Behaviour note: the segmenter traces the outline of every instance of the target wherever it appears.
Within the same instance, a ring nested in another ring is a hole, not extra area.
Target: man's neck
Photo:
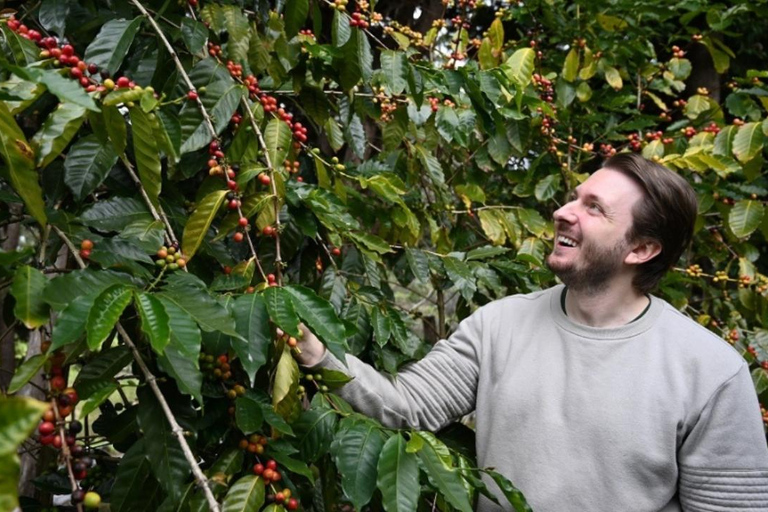
[[[593,327],[615,327],[627,324],[639,316],[649,304],[649,298],[645,295],[636,291],[633,286],[621,286],[617,283],[599,292],[589,293],[569,288],[565,300],[565,307],[568,317],[578,323]]]

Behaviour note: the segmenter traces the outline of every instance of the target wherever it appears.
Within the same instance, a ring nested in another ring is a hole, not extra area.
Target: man
[[[348,369],[335,359],[311,333],[304,335],[299,362],[307,366],[319,365],[351,373],[356,378],[339,392],[359,410],[392,427],[411,427],[435,430],[475,409],[478,465],[495,467],[523,491],[534,511],[768,511],[768,453],[758,404],[746,362],[732,347],[661,300],[648,294],[667,270],[676,263],[691,237],[696,216],[696,197],[690,186],[678,175],[633,153],[614,156],[575,190],[569,201],[554,213],[556,238],[546,263],[564,283],[545,291],[508,297],[484,306],[462,322],[450,338],[439,342],[424,359],[403,368],[396,378],[385,377],[352,356],[347,356]],[[498,510],[497,506],[483,498],[479,510]]]

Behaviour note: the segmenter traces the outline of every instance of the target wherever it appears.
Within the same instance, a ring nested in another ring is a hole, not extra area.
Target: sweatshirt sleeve
[[[731,511],[768,511],[768,448],[753,384],[746,364],[742,364],[737,373],[720,386],[708,401],[680,449],[678,454],[680,500],[684,511],[726,512]]]
[[[446,340],[439,341],[423,359],[403,366],[395,377],[377,372],[374,368],[351,355],[346,356],[347,368],[327,350],[323,359],[317,366],[337,370],[351,375],[354,379],[336,392],[358,411],[376,419],[386,426],[392,428],[410,427],[435,431],[452,421],[474,410],[479,370],[479,350],[481,334],[479,311],[461,322],[458,329]]]

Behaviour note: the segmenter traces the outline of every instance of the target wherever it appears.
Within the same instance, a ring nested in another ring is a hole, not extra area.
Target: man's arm
[[[768,511],[768,448],[753,384],[746,364],[743,364],[737,373],[724,383],[711,397],[678,452],[680,501],[685,511],[725,512],[738,510],[751,511]]]
[[[474,410],[479,367],[479,348],[481,343],[480,315],[476,313],[463,321],[455,333],[446,340],[439,341],[426,357],[419,361],[404,366],[395,377],[384,375],[352,355],[346,355],[346,367],[330,353],[312,333],[304,329],[305,334],[299,344],[302,353],[296,356],[299,363],[309,368],[318,367],[330,368],[351,375],[355,379],[336,392],[360,412],[375,418],[387,426],[393,428],[411,427],[433,431]]]

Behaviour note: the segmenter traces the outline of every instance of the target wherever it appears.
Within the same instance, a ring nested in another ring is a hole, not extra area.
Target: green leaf
[[[265,497],[265,485],[263,481],[259,476],[253,475],[246,475],[240,479],[231,486],[224,499],[222,506],[222,512],[258,512],[264,503]]]
[[[459,120],[454,107],[440,106],[435,117],[435,123],[441,136],[449,143],[456,137],[458,137],[458,131],[461,129],[459,125]]]
[[[611,66],[607,66],[605,69],[605,77],[608,84],[615,90],[620,90],[623,86],[623,82],[619,72],[615,67]]]
[[[250,435],[260,429],[264,419],[261,404],[252,398],[246,395],[237,398],[235,402],[235,419],[237,427],[246,435]]]
[[[35,154],[4,102],[0,102],[0,154],[3,158],[13,189],[21,197],[30,213],[41,226],[45,225],[47,221],[41,187],[38,181],[38,175],[35,169]]]
[[[438,452],[436,447],[432,443],[426,442],[418,452],[418,456],[430,481],[440,492],[449,504],[455,508],[464,512],[471,512],[472,508],[470,504],[467,490],[460,475],[455,469],[447,467]]]
[[[53,328],[51,349],[49,350],[54,351],[62,347],[78,340],[84,334],[87,318],[96,296],[93,295],[79,297],[69,304],[59,315]]]
[[[118,19],[109,21],[102,25],[100,30],[86,49],[83,60],[96,65],[99,69],[106,70],[110,75],[114,75],[120,67],[131,46],[134,38],[141,26],[142,18],[138,17],[132,20]]]
[[[162,184],[162,168],[156,139],[149,116],[140,108],[132,108],[130,111],[135,159],[139,172],[140,181],[152,203],[157,207]]]
[[[309,10],[309,4],[308,0],[287,0],[284,8],[285,32],[288,38],[295,36],[304,25],[306,21]]]
[[[17,368],[8,387],[8,393],[12,394],[18,391],[33,378],[39,373],[47,360],[47,356],[44,354],[36,354],[25,361]]]
[[[10,291],[16,302],[14,309],[14,316],[23,322],[28,329],[34,329],[46,323],[49,319],[48,306],[43,300],[43,291],[48,282],[42,272],[27,265],[16,268]]]
[[[741,163],[745,163],[753,159],[762,149],[764,145],[765,137],[761,129],[761,123],[757,122],[751,122],[743,125],[736,134],[733,140],[733,153]]]
[[[597,20],[599,24],[605,31],[609,32],[613,32],[621,30],[627,27],[627,22],[622,19],[618,17],[601,13],[597,13]]]
[[[464,262],[452,257],[447,257],[442,260],[448,276],[461,293],[465,300],[470,301],[477,289],[476,281],[468,265]]]
[[[202,341],[200,329],[190,315],[174,303],[160,296],[160,299],[164,306],[169,317],[169,324],[171,332],[170,342],[166,347],[164,353],[158,359],[163,369],[176,380],[177,385],[181,391],[196,398],[199,404],[203,403],[201,394],[202,376],[199,370],[199,355]]]
[[[150,462],[145,456],[144,438],[130,447],[120,460],[110,497],[110,512],[129,512],[139,510],[145,510],[149,501],[159,489],[158,483],[153,475]]]
[[[75,381],[74,386],[78,393],[81,399],[85,399],[102,390],[113,382],[116,375],[132,361],[132,355],[130,351],[127,347],[121,345],[103,350],[87,363],[82,368]]]
[[[490,241],[495,245],[503,245],[506,241],[506,235],[502,221],[497,210],[479,210],[478,215],[483,231]]]
[[[376,487],[379,455],[384,445],[384,437],[379,429],[371,422],[359,423],[337,435],[331,446],[331,450],[341,477],[342,489],[357,510],[361,510],[371,499]]]
[[[382,347],[388,342],[391,334],[391,322],[387,314],[377,307],[373,307],[371,315],[371,320],[375,338],[378,345]]]
[[[366,35],[362,30],[357,29],[353,29],[350,38],[342,48],[342,57],[344,61],[339,78],[339,82],[344,90],[349,90],[357,84],[360,79],[367,80],[371,78],[373,58],[371,51],[370,44]]]
[[[48,408],[49,404],[30,398],[1,396],[0,401],[0,456],[15,455],[18,446],[28,438],[34,428],[38,423],[42,415]]]
[[[301,458],[309,463],[314,462],[327,452],[333,438],[333,432],[337,421],[336,414],[333,410],[327,407],[317,407],[313,405],[311,408],[303,412],[299,418],[293,426],[296,436],[301,454]]]
[[[263,294],[270,318],[280,329],[292,336],[296,337],[300,337],[300,331],[298,327],[299,319],[290,296],[282,287],[270,287],[265,290]]]
[[[39,421],[42,414],[48,408],[49,404],[25,397],[14,397],[0,396],[0,483],[0,510],[15,510],[18,505],[17,487],[20,475],[19,462],[17,454],[17,450],[24,440],[28,438]]]
[[[148,387],[142,387],[137,392],[139,402],[137,418],[144,435],[145,454],[151,465],[152,472],[167,495],[176,502],[180,499],[184,484],[190,472],[190,468],[183,451],[172,431],[161,406],[152,392]]]
[[[208,30],[204,24],[200,22],[184,16],[181,20],[181,33],[183,42],[192,54],[197,54],[203,51],[208,37]]]
[[[385,82],[389,90],[389,94],[397,95],[402,93],[405,89],[407,85],[408,67],[407,59],[405,53],[401,51],[384,50],[381,54],[381,68]]]
[[[299,369],[297,364],[291,353],[291,349],[285,344],[276,368],[274,376],[272,396],[272,403],[275,411],[284,418],[290,418],[294,404],[298,401],[297,393],[299,382]]]
[[[537,236],[542,236],[548,227],[548,223],[541,215],[538,211],[531,209],[523,209],[518,212],[520,221],[528,231]]]
[[[418,280],[424,283],[428,283],[430,280],[430,275],[429,264],[426,256],[423,251],[416,249],[406,248],[406,257],[412,273]]]
[[[161,301],[152,295],[144,292],[135,292],[135,304],[141,319],[141,326],[142,330],[149,340],[156,353],[161,354],[170,341],[170,319]]]
[[[208,231],[213,220],[226,197],[227,190],[217,190],[209,194],[199,203],[197,207],[190,216],[185,226],[182,238],[182,253],[190,260],[194,255],[202,243]]]
[[[72,192],[77,201],[81,201],[95,190],[105,179],[116,162],[118,157],[111,144],[104,144],[94,135],[89,135],[79,139],[70,150],[64,163],[65,173],[64,181]]]
[[[291,147],[292,139],[292,133],[286,122],[274,117],[268,124],[264,132],[264,139],[270,160],[273,166],[280,166],[285,160]]]
[[[379,254],[385,254],[393,252],[389,245],[386,241],[375,235],[367,233],[362,233],[350,232],[346,235],[357,245],[363,249],[373,251]]]
[[[140,281],[135,281],[127,274],[106,270],[83,269],[74,271],[56,277],[50,281],[45,290],[44,300],[59,312],[80,297],[87,296],[94,298],[111,285],[120,283],[127,284],[140,284]]]
[[[87,339],[88,345],[91,350],[97,349],[110,333],[118,321],[124,310],[131,301],[132,295],[131,289],[124,285],[118,284],[110,287],[103,291],[96,299],[90,310],[86,327],[87,331]]]
[[[751,374],[756,393],[761,394],[768,388],[768,371],[761,367],[757,367],[752,370]]]
[[[216,135],[220,134],[228,125],[239,104],[242,95],[243,87],[228,79],[223,79],[206,86],[206,92],[200,98],[204,106],[212,119]],[[211,132],[200,111],[197,102],[185,102],[179,114],[179,119],[182,127],[180,154],[192,152],[208,145],[214,136]]]
[[[713,103],[707,96],[697,94],[692,96],[691,96],[684,108],[685,115],[690,119],[696,119],[701,114],[709,110],[713,107]]]
[[[334,151],[338,151],[344,144],[343,132],[336,121],[330,116],[326,121],[323,128],[325,133],[328,138],[328,141]]]
[[[218,302],[205,291],[191,287],[181,287],[177,289],[165,289],[157,295],[163,300],[164,304],[172,303],[194,319],[197,324],[206,332],[214,332],[218,331],[231,336],[240,337],[235,328],[235,322],[229,311]]]
[[[241,296],[234,301],[234,315],[237,331],[243,339],[233,339],[232,345],[241,362],[252,386],[257,370],[266,363],[271,342],[271,337],[269,323],[269,317],[266,302],[262,296],[254,293]]]
[[[728,225],[735,236],[739,238],[745,238],[752,234],[760,225],[762,221],[764,213],[764,206],[760,201],[752,200],[739,200],[732,208],[728,216]]]
[[[531,48],[522,48],[514,52],[505,63],[508,78],[517,84],[521,88],[525,88],[531,81],[534,68],[535,56],[535,51]]]
[[[193,358],[187,355],[184,350],[180,348],[181,345],[177,337],[172,335],[170,344],[166,346],[163,354],[158,357],[158,361],[161,368],[176,381],[177,386],[180,392],[191,396],[196,399],[198,404],[203,404],[202,391],[201,393],[203,376],[199,369],[197,358]],[[198,332],[198,351],[199,349],[199,330]]]
[[[57,107],[46,119],[41,128],[33,137],[30,142],[37,155],[36,161],[39,169],[45,168],[63,151],[78,131],[85,119],[86,110],[82,106],[71,103],[60,103]]]
[[[531,508],[528,504],[522,492],[518,489],[505,477],[499,473],[491,470],[486,470],[485,472],[492,477],[492,478],[512,506],[515,512],[532,512]]]
[[[331,38],[334,46],[338,48],[344,46],[350,38],[352,33],[352,29],[349,24],[349,16],[343,12],[335,9],[334,11],[331,29]]]
[[[578,74],[579,62],[579,51],[575,48],[571,48],[565,59],[561,75],[563,79],[569,82],[573,82],[577,78]]]
[[[346,330],[343,323],[337,315],[331,304],[326,300],[320,297],[311,289],[298,285],[291,285],[283,288],[289,296],[297,313],[310,329],[341,362],[345,360],[344,356],[348,348],[346,344]]]
[[[127,225],[137,222],[143,221],[148,223],[154,220],[146,206],[141,199],[116,196],[105,200],[101,200],[97,202],[90,208],[84,211],[80,218],[85,225],[93,227],[100,230],[111,231],[120,231]]]
[[[418,461],[416,454],[406,452],[406,441],[400,433],[396,433],[386,441],[379,456],[377,485],[382,494],[384,509],[388,512],[416,512],[420,493]]]
[[[61,102],[67,102],[76,104],[95,112],[100,112],[99,108],[94,101],[92,97],[87,94],[77,81],[63,77],[60,72],[38,68],[22,68],[15,66],[5,66],[15,74],[27,80],[42,84],[47,88],[50,93],[58,97]]]
[[[81,417],[87,417],[90,413],[94,411],[110,397],[113,393],[117,392],[119,386],[116,381],[106,382],[104,387],[95,392],[86,400],[82,402],[82,407],[80,410]]]
[[[40,23],[46,30],[54,32],[60,37],[64,37],[66,28],[66,21],[70,11],[70,6],[68,0],[42,0],[38,15]]]
[[[691,62],[687,59],[683,58],[672,58],[669,62],[668,68],[673,74],[676,80],[684,81],[688,78],[692,70]]]

